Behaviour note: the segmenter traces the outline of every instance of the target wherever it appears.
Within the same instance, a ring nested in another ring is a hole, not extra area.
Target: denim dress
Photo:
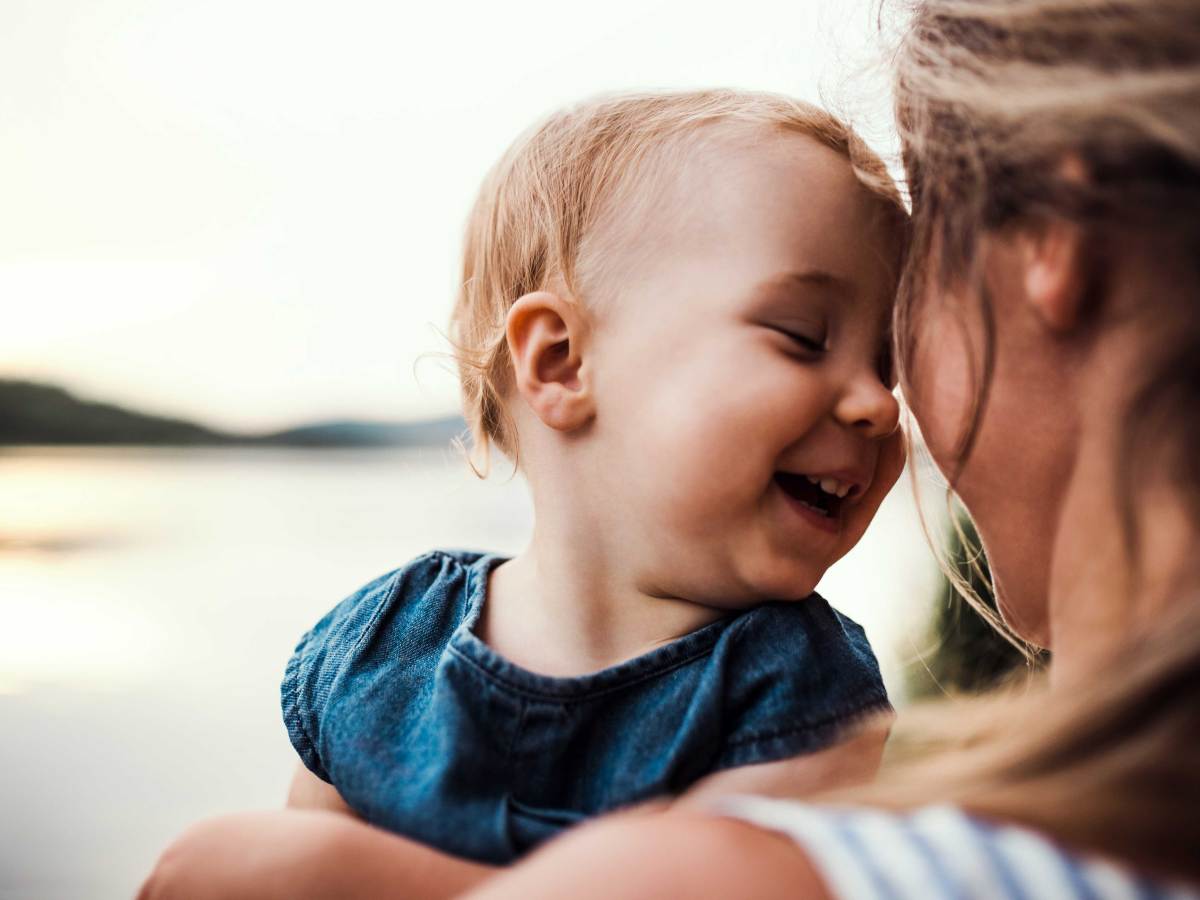
[[[368,822],[452,854],[487,863],[509,862],[581,819],[656,797],[679,794],[705,775],[732,767],[779,760],[826,748],[854,719],[889,708],[878,665],[861,628],[814,595],[799,601],[766,604],[719,620],[661,647],[602,671],[578,677],[551,677],[524,670],[494,652],[474,634],[491,569],[505,560],[497,555],[437,551],[421,557],[350,595],[304,635],[288,664],[282,686],[283,717],[292,743],[309,770],[336,787],[348,804]]]

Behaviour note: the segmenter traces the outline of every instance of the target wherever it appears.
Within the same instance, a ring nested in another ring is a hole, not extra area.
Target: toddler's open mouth
[[[800,504],[815,513],[830,519],[836,519],[847,497],[858,493],[857,487],[834,478],[813,476],[800,473],[792,473],[779,471],[774,474],[774,480],[787,495]]]

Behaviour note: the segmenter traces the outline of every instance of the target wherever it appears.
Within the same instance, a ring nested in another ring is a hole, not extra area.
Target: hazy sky
[[[878,86],[871,78],[844,83],[873,48],[871,0],[604,2],[455,3],[130,0],[0,0],[0,204],[0,374],[51,379],[87,395],[238,427],[269,427],[320,416],[415,417],[457,408],[454,381],[438,358],[414,367],[423,354],[438,354],[454,288],[462,222],[483,172],[519,131],[556,105],[599,91],[635,87],[739,86],[785,91],[814,101],[831,89],[839,100],[860,94],[880,103]]]

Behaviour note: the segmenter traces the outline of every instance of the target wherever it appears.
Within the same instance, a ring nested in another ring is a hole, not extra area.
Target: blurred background
[[[519,551],[531,527],[530,510],[518,479],[477,480],[449,443],[462,426],[441,332],[453,298],[461,224],[482,174],[518,132],[556,105],[603,90],[724,85],[782,91],[849,111],[874,146],[890,153],[885,84],[863,65],[875,58],[876,27],[870,0],[754,0],[709,7],[673,2],[435,4],[132,0],[3,0],[0,4],[0,198],[0,681],[0,898],[129,897],[167,841],[193,820],[219,812],[281,805],[295,760],[278,714],[278,680],[297,637],[336,601],[367,580],[436,545]],[[868,628],[898,706],[927,688],[931,621],[946,601],[905,477],[858,548],[821,583],[830,601]],[[940,536],[945,506],[937,479],[922,467],[913,481],[931,494],[931,529]]]

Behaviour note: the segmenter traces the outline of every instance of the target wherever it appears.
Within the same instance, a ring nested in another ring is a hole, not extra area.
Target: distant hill
[[[468,427],[463,419],[456,417],[446,418],[406,423],[381,423],[349,420],[310,424],[254,438],[259,444],[315,447],[353,446],[445,446]]]
[[[82,400],[58,387],[26,381],[0,380],[0,444],[130,444],[217,445],[237,442],[235,436],[180,419],[146,415],[109,404]]]
[[[112,404],[84,400],[59,387],[28,381],[0,379],[0,445],[149,445],[172,446],[284,446],[314,448],[406,446],[443,446],[467,427],[459,416],[405,423],[371,422],[349,420],[312,423],[268,434],[248,434],[223,431],[179,418],[149,415]]]

